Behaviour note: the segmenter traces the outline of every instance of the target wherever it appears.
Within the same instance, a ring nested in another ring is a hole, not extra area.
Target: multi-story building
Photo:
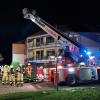
[[[29,60],[35,60],[33,61],[37,60],[35,61],[42,60],[48,60],[49,58],[49,56],[51,56],[55,55],[56,50],[55,49],[55,45],[56,47],[55,42],[54,38],[53,38],[47,34],[46,33],[44,34],[41,33],[43,32],[39,33],[38,33],[32,36],[27,38],[27,43],[26,41],[27,45],[26,44],[27,48],[26,53],[26,58]],[[58,47],[59,49],[59,46]]]
[[[62,45],[60,43],[56,43],[56,40],[53,38],[48,34],[43,31],[42,31],[38,33],[37,33],[32,36],[28,37],[26,41],[26,57],[28,60],[29,62],[29,60],[39,62],[47,62],[52,60],[56,60],[52,57],[55,57]],[[77,36],[73,34],[72,33],[72,37],[69,38],[73,38],[73,36],[75,40],[77,40]],[[72,47],[71,45],[70,47]]]
[[[62,46],[62,44],[58,43],[56,45],[56,41],[48,34],[43,31],[40,32],[35,34],[33,34],[33,36],[28,37],[26,41],[26,60],[30,61],[29,60],[40,62],[43,61],[43,62],[46,61],[51,60],[50,57],[53,56],[57,56],[55,55],[59,52],[58,51]],[[98,36],[93,35],[93,33],[90,34],[89,32],[76,32],[78,33],[72,32],[66,32],[66,26],[65,28],[56,27],[61,30],[61,28],[64,33],[65,33],[71,38],[77,41],[84,46],[93,52],[97,52],[99,50],[100,52],[100,49],[99,42],[96,41]],[[76,47],[73,45],[69,43],[70,50],[72,51],[72,52],[76,50],[77,52],[77,47]],[[65,30],[63,30],[64,28]]]

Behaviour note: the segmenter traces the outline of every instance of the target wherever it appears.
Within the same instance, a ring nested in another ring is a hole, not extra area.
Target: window
[[[41,45],[45,45],[44,44],[43,38],[45,37],[41,37]]]
[[[39,51],[36,51],[36,59],[38,60],[42,60],[44,58],[44,54],[43,50]]]
[[[41,59],[45,58],[44,57],[44,51],[42,49],[41,54]]]
[[[79,41],[79,36],[77,35],[73,35],[73,39],[76,41]]]
[[[33,47],[34,45],[34,39],[29,39],[28,42],[28,47]]]
[[[55,51],[54,50],[51,50],[47,51],[47,58],[49,58],[51,56],[55,56]]]
[[[36,46],[40,46],[41,45],[40,40],[40,38],[37,38],[36,41]]]
[[[49,35],[46,39],[46,44],[49,44],[54,43],[54,38],[53,38],[50,36]]]
[[[44,45],[43,37],[40,37],[36,39],[36,46],[39,46]]]
[[[71,34],[70,32],[69,36],[70,38],[76,41],[79,41],[79,35],[75,34]]]
[[[34,59],[34,54],[33,50],[29,50],[28,53],[28,59]]]

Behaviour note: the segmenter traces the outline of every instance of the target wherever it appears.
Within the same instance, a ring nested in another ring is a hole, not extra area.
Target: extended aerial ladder
[[[23,10],[23,14],[25,19],[29,19],[42,29],[50,35],[55,39],[61,43],[61,44],[65,44],[67,47],[68,43],[70,43],[75,46],[78,47],[79,50],[87,50],[87,48],[86,48],[78,42],[74,40],[69,38],[67,34],[61,32],[57,29],[55,28],[51,25],[38,16],[37,16],[35,11],[30,11],[29,9],[25,8]]]

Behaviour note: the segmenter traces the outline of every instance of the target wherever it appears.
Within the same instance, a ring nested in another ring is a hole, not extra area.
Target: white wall
[[[23,54],[13,54],[13,62],[18,62],[22,64],[26,63],[24,61],[24,59],[25,55]]]

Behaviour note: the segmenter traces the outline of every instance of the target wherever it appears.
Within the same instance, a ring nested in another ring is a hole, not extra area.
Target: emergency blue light
[[[91,51],[87,50],[83,50],[84,52],[85,53],[90,56],[91,55]]]
[[[81,57],[83,57],[82,53],[80,56]]]
[[[90,50],[89,52],[88,50],[87,55],[89,55],[90,57],[91,53]]]
[[[88,50],[84,50],[85,54],[87,51]]]

